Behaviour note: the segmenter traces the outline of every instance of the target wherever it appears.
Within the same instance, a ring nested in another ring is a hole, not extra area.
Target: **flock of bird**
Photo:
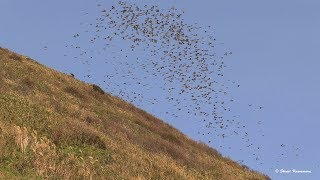
[[[73,59],[78,59],[89,68],[85,78],[93,78],[95,73],[92,64],[105,64],[109,69],[105,72],[103,86],[107,91],[139,106],[149,103],[155,107],[165,103],[169,104],[165,114],[176,118],[182,114],[187,114],[190,119],[198,119],[203,125],[203,129],[197,133],[211,138],[208,142],[215,144],[217,138],[221,140],[231,137],[238,136],[244,141],[246,148],[254,148],[253,157],[262,165],[263,161],[258,152],[263,148],[259,146],[255,146],[251,140],[246,126],[237,115],[232,115],[231,107],[235,99],[231,97],[230,89],[241,87],[238,83],[225,79],[224,70],[227,66],[226,57],[232,55],[231,51],[216,52],[220,44],[213,35],[214,29],[210,26],[203,27],[197,24],[186,23],[183,12],[173,7],[169,8],[161,8],[156,5],[138,5],[130,1],[118,1],[112,4],[108,3],[104,4],[102,0],[97,0],[98,12],[94,21],[81,23],[84,28],[83,32],[78,32],[73,35],[74,43],[65,46],[74,49]],[[86,48],[82,48],[81,42],[89,42],[91,49]],[[263,107],[249,104],[248,107],[253,107],[257,110],[263,110]],[[261,120],[256,124],[261,126]]]

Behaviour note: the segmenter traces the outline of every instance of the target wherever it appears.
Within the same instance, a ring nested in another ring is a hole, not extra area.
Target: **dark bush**
[[[35,83],[29,78],[25,78],[22,80],[22,84],[27,87],[30,88],[34,87]]]
[[[9,58],[13,60],[22,61],[23,58],[19,55],[15,54],[13,54],[13,53],[9,55]]]
[[[63,89],[65,90],[64,91],[76,97],[83,99],[85,98],[83,94],[77,89],[72,87],[67,87]]]
[[[92,84],[93,90],[100,93],[101,94],[105,94],[104,90],[100,87],[98,85]]]
[[[84,119],[86,123],[91,124],[98,124],[102,121],[101,120],[88,116],[86,117],[84,118],[86,119]]]
[[[35,85],[35,83],[29,78],[25,78],[21,80],[19,87],[19,89],[22,93],[27,94],[32,91]]]
[[[59,146],[62,145],[74,145],[79,146],[88,145],[93,146],[97,148],[104,149],[106,149],[106,145],[105,143],[97,133],[85,127],[80,123],[79,123],[75,122],[67,122],[63,124],[59,125],[53,129],[53,136],[52,138],[54,143]]]

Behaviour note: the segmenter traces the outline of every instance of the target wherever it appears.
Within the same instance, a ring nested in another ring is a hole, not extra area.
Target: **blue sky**
[[[235,147],[243,146],[243,142],[236,138],[225,140],[210,144],[224,155],[236,160],[244,160],[244,164],[254,169],[265,173],[275,179],[320,179],[320,173],[320,143],[316,140],[319,135],[320,99],[319,67],[320,27],[320,2],[315,0],[284,0],[280,1],[272,0],[267,1],[247,0],[240,1],[230,0],[219,1],[215,0],[203,0],[199,1],[185,0],[165,0],[158,4],[163,7],[174,6],[185,11],[185,18],[187,22],[192,23],[197,22],[200,26],[210,25],[214,27],[215,37],[223,44],[223,48],[233,51],[233,55],[227,58],[228,67],[225,73],[228,79],[237,81],[241,86],[230,90],[236,101],[232,106],[233,113],[239,115],[239,119],[248,126],[250,137],[254,144],[262,148],[258,151],[252,148],[245,148],[241,151],[237,148],[219,148],[220,145]],[[64,46],[72,41],[72,36],[82,28],[81,22],[94,20],[96,12],[96,3],[88,0],[58,0],[52,1],[34,0],[30,1],[2,0],[0,4],[0,45],[38,60],[46,65],[64,72],[75,72],[81,80],[99,83],[104,80],[103,72],[108,67],[101,67],[97,64],[92,64],[90,68],[97,69],[98,74],[92,79],[85,79],[80,74],[87,70],[85,66],[78,65],[68,57],[62,55],[70,52]],[[182,114],[177,118],[166,116],[164,112],[169,109],[163,102],[154,107],[142,102],[139,106],[163,119],[193,138],[197,140],[207,141],[211,137],[198,135],[198,131],[201,126],[197,121],[188,120],[194,118]],[[275,169],[284,169],[311,170],[312,174],[285,174],[275,173]],[[257,152],[263,161],[262,165],[256,162],[251,154]],[[149,97],[159,95],[157,89],[152,90]],[[150,4],[154,1],[142,0],[138,4],[146,3]],[[256,106],[264,106],[263,110],[257,110]],[[264,124],[256,125],[261,120]],[[248,107],[251,103],[255,107]],[[285,143],[285,147],[280,146]],[[45,45],[48,49],[44,50]]]

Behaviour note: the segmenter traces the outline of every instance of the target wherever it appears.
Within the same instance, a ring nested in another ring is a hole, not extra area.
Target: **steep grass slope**
[[[239,179],[268,179],[263,175],[252,171],[238,164],[227,158],[222,157],[217,151],[204,144],[193,141],[169,125],[126,102],[103,92],[98,86],[87,84],[67,75],[48,68],[27,57],[18,55],[0,47],[0,179],[40,178],[65,179],[228,179],[232,180]]]

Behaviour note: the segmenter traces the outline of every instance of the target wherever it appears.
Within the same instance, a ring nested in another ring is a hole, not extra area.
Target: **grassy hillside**
[[[18,55],[0,47],[0,179],[40,179],[44,178],[61,179],[228,179],[232,180],[239,179],[268,179],[263,175],[252,171],[222,156],[215,150],[202,143],[195,142],[171,126],[126,102],[103,92],[98,86],[93,85],[82,82],[70,76],[48,68],[27,57]]]

